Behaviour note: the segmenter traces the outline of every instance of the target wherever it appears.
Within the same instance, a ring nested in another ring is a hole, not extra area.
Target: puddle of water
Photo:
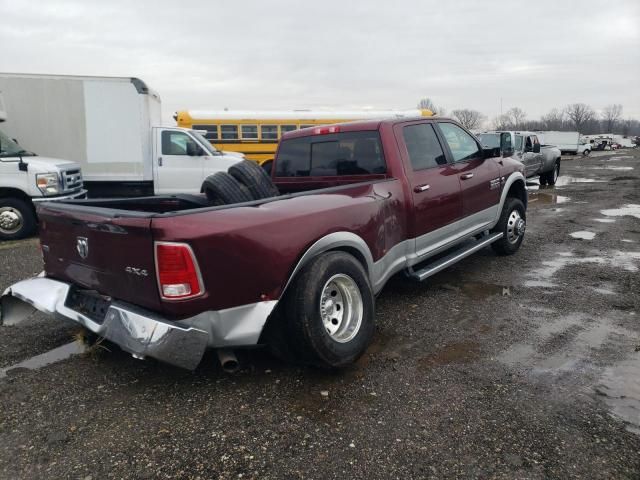
[[[616,209],[611,209],[601,210],[600,213],[606,216],[632,216],[640,219],[640,205],[636,204],[628,204]]]
[[[525,287],[536,288],[553,288],[557,286],[555,283],[549,281],[537,280],[527,280],[524,284]]]
[[[595,232],[585,231],[576,231],[578,232],[574,232],[570,233],[570,236],[575,239],[584,240],[593,240],[595,237]]]
[[[611,262],[612,266],[622,268],[627,271],[634,272],[638,271],[638,266],[637,268],[636,262],[640,260],[640,252],[634,252],[616,251],[613,255]]]
[[[576,183],[597,183],[604,182],[604,180],[599,180],[590,178],[580,177],[575,177],[562,175],[558,178],[556,182],[556,186],[564,186]]]
[[[621,155],[619,156],[614,156],[608,159],[608,161],[619,161],[625,159],[633,158],[633,156],[629,155]]]
[[[82,342],[74,341],[39,355],[30,358],[26,360],[6,368],[0,369],[0,378],[6,377],[11,371],[21,369],[36,370],[51,364],[70,358],[71,356],[81,354],[86,352],[87,348]]]
[[[505,296],[511,296],[511,291],[510,287],[480,282],[464,282],[461,286],[462,293],[474,299],[481,299],[496,295]]]
[[[579,369],[597,369],[597,365],[591,358],[593,352],[612,342],[627,341],[637,335],[633,332],[618,326],[612,321],[606,318],[593,319],[584,314],[576,313],[541,323],[535,332],[534,337],[530,342],[513,345],[498,356],[498,360],[508,365],[517,365],[526,366],[533,374],[560,374]]]
[[[567,203],[570,199],[570,197],[565,196],[550,192],[542,191],[536,191],[529,193],[529,203],[534,203],[540,205],[549,205]]]
[[[636,353],[633,357],[614,366],[605,369],[595,390],[602,397],[614,416],[628,423],[627,429],[633,433],[640,434],[640,354]]]
[[[628,166],[607,165],[605,166],[601,166],[589,167],[589,169],[596,170],[600,170],[604,169],[606,170],[623,171],[627,171],[634,170],[634,167]]]
[[[635,243],[635,241],[630,239],[624,239],[624,237],[621,241],[625,243]]]
[[[466,341],[447,345],[437,352],[423,357],[418,360],[419,368],[424,369],[428,369],[435,366],[444,365],[454,363],[468,363],[478,358],[480,353],[479,343],[471,341]]]
[[[609,218],[594,218],[593,220],[597,222],[604,223],[615,223],[615,219]]]
[[[568,266],[587,263],[592,263],[602,265],[607,265],[613,268],[623,269],[630,272],[638,271],[638,267],[636,264],[640,259],[640,252],[633,252],[615,251],[610,254],[604,254],[598,257],[575,257],[572,252],[557,252],[558,258],[547,261],[542,261],[542,266],[527,273],[529,279],[525,281],[524,286],[529,287],[551,288],[558,286],[552,280],[558,271]]]
[[[602,295],[615,295],[615,292],[612,290],[608,288],[596,287],[592,287],[592,289],[593,291]]]

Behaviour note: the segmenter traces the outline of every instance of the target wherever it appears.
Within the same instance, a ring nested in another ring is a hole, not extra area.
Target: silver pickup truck
[[[526,177],[540,176],[540,185],[554,185],[560,173],[561,151],[554,146],[541,145],[537,133],[524,131],[492,131],[479,134],[478,138],[485,148],[495,148],[500,147],[503,156],[512,156],[524,164]]]

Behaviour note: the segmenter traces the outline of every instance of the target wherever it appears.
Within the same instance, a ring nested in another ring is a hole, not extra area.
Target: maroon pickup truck
[[[10,286],[2,296],[2,318],[6,324],[17,322],[35,309],[76,322],[139,358],[151,357],[186,368],[195,369],[207,347],[231,354],[236,348],[267,344],[282,357],[331,369],[349,364],[365,351],[374,333],[374,298],[391,276],[401,271],[418,282],[490,244],[498,254],[514,254],[524,238],[527,197],[522,162],[500,157],[495,149],[483,149],[475,137],[454,121],[443,118],[366,121],[303,129],[283,135],[270,177],[245,169],[251,175],[220,177],[231,201],[213,201],[203,195],[180,195],[130,199],[82,200],[41,204],[38,209],[44,273]],[[212,190],[222,185],[212,180]]]

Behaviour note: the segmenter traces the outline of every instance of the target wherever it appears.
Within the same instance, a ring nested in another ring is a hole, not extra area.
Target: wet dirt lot
[[[141,362],[105,343],[83,354],[77,345],[69,345],[79,328],[37,315],[21,325],[0,327],[0,478],[369,478],[640,478],[640,152],[622,151],[566,160],[557,187],[542,189],[531,183],[527,234],[517,255],[499,259],[489,248],[418,285],[399,276],[391,280],[377,301],[377,331],[374,343],[354,367],[335,374],[283,364],[258,349],[247,354],[245,368],[237,374],[224,374],[210,353],[195,372],[187,372],[151,361]],[[0,289],[41,269],[36,239],[0,244]]]

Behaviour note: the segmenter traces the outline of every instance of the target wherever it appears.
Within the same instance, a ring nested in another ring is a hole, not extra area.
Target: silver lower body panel
[[[7,325],[17,324],[36,310],[56,317],[74,321],[98,335],[107,339],[138,358],[150,357],[187,369],[194,369],[200,362],[206,348],[253,345],[257,343],[262,329],[276,302],[261,302],[225,310],[206,312],[186,320],[170,321],[154,313],[123,302],[112,301],[103,320],[98,322],[79,312],[68,307],[66,301],[72,286],[67,283],[43,277],[37,277],[18,282],[7,289],[0,299],[0,323]]]

